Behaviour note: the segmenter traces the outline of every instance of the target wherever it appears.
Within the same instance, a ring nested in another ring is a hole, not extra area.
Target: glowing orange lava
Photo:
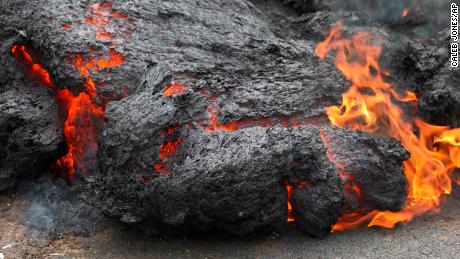
[[[95,125],[102,117],[104,113],[101,107],[94,104],[89,94],[83,92],[75,97],[68,89],[63,89],[57,95],[58,101],[65,105],[67,112],[67,117],[64,126],[64,134],[68,148],[68,153],[57,161],[59,168],[65,168],[69,178],[72,179],[74,176],[76,168],[78,168],[78,172],[83,175],[87,175],[91,173],[92,167],[96,166],[96,154],[98,149],[97,142],[97,135],[98,131]]]
[[[160,147],[160,159],[162,159],[162,160],[171,155],[175,152],[178,144],[180,144],[180,140],[172,140],[174,141],[170,141],[162,143]]]
[[[185,93],[186,87],[183,85],[176,83],[170,85],[164,89],[163,94],[166,96],[178,95],[182,95]]]
[[[285,185],[287,196],[287,213],[288,217],[287,221],[290,222],[294,222],[295,220],[293,213],[293,209],[291,204],[291,200],[293,188],[294,187],[290,185],[288,181],[285,181]]]
[[[96,84],[91,77],[92,74],[98,73],[105,68],[111,68],[119,66],[124,63],[124,59],[123,55],[111,48],[106,55],[95,55],[95,50],[91,49],[88,54],[89,58],[86,61],[82,54],[77,54],[71,62],[80,74],[84,82],[84,91],[76,95],[67,89],[59,89],[55,87],[47,70],[34,60],[36,56],[32,48],[25,45],[14,45],[11,50],[13,56],[27,67],[25,76],[39,85],[43,85],[52,88],[59,105],[65,112],[64,134],[68,148],[67,154],[59,159],[56,163],[57,167],[65,171],[69,179],[73,179],[76,171],[84,175],[89,173],[98,165],[96,160],[98,124],[103,123],[101,119],[104,113],[103,107],[109,102],[105,99],[102,105],[97,105],[94,101],[97,96],[97,88]],[[95,38],[100,39],[109,40],[116,37],[105,30],[111,24],[113,19],[124,20],[128,20],[127,16],[119,12],[112,10],[112,3],[107,1],[102,3],[96,3],[89,6],[89,13],[85,18],[86,23],[91,27],[96,27]],[[66,30],[72,30],[71,24],[65,23],[61,23],[61,27]],[[120,24],[117,28],[127,36],[131,32],[125,30]]]
[[[333,227],[333,231],[342,231],[363,226],[380,226],[388,228],[393,228],[397,222],[409,222],[415,217],[430,211],[439,211],[441,195],[451,193],[452,172],[460,164],[459,147],[460,129],[453,129],[443,126],[436,126],[423,122],[420,118],[407,119],[403,110],[396,102],[417,103],[416,94],[412,92],[398,93],[390,83],[386,82],[384,78],[390,74],[382,70],[378,62],[381,52],[381,47],[376,45],[371,41],[375,39],[369,32],[359,32],[350,39],[343,36],[342,28],[343,23],[339,22],[337,26],[331,30],[327,38],[317,45],[315,52],[323,60],[330,51],[335,51],[335,64],[337,68],[351,84],[350,88],[342,95],[342,105],[327,108],[327,114],[332,124],[343,127],[370,132],[379,132],[399,140],[406,149],[411,153],[411,157],[403,165],[405,174],[408,181],[408,199],[402,210],[397,212],[375,210],[370,212],[357,211],[342,215]]]
[[[14,45],[11,50],[16,59],[27,65],[28,68],[26,72],[26,76],[31,79],[35,81],[36,83],[44,85],[49,87],[54,88],[54,86],[52,82],[49,74],[47,70],[42,67],[41,65],[34,62],[30,54],[28,53],[25,45]]]
[[[406,8],[402,11],[401,16],[402,17],[407,17],[409,13],[408,9]]]
[[[69,179],[73,179],[76,169],[83,175],[89,174],[96,165],[97,141],[97,122],[99,124],[104,113],[103,109],[94,103],[92,97],[96,96],[96,88],[95,84],[88,74],[88,70],[98,70],[105,67],[112,67],[117,66],[123,63],[123,57],[115,51],[110,51],[108,59],[102,57],[97,59],[94,58],[90,61],[84,64],[82,55],[77,55],[75,65],[77,69],[85,79],[85,86],[86,92],[82,92],[75,96],[72,92],[67,89],[58,90],[52,82],[48,71],[39,64],[35,62],[31,54],[32,50],[25,45],[14,45],[11,50],[16,59],[27,66],[26,76],[32,78],[36,83],[52,88],[60,107],[65,109],[66,113],[66,117],[64,125],[64,134],[68,148],[67,154],[56,161],[57,167],[65,170]]]

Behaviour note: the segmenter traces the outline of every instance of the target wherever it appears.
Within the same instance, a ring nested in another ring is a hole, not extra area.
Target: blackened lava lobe
[[[419,103],[418,110],[419,116],[428,122],[438,125],[448,125],[455,127],[460,126],[460,116],[459,112],[460,102],[460,98],[458,94],[460,73],[455,69],[451,69],[449,56],[450,50],[450,31],[446,29],[440,32],[433,38],[426,40],[414,40],[403,45],[391,52],[386,63],[393,65],[392,73],[397,83],[394,85],[419,93]]]
[[[376,140],[372,135],[326,126],[324,107],[338,104],[347,86],[332,64],[317,59],[313,53],[315,43],[304,39],[284,38],[256,6],[244,0],[231,1],[223,0],[184,1],[168,2],[156,0],[134,1],[113,1],[109,13],[121,12],[98,38],[94,36],[100,28],[87,26],[86,22],[96,23],[94,2],[47,0],[25,2],[20,13],[9,12],[0,19],[2,26],[12,32],[20,31],[42,55],[41,64],[48,69],[58,90],[67,86],[73,93],[80,93],[88,78],[76,72],[74,58],[80,54],[86,63],[92,55],[103,56],[114,51],[124,57],[124,63],[117,67],[106,67],[91,75],[96,87],[97,100],[105,104],[104,122],[97,141],[99,146],[97,157],[99,169],[91,178],[75,182],[73,188],[108,216],[117,218],[126,223],[136,225],[148,232],[195,232],[218,228],[242,235],[261,230],[278,230],[287,220],[286,180],[293,188],[291,200],[297,227],[313,235],[326,235],[343,211],[356,201],[344,196],[345,182],[341,179],[339,169],[327,156],[327,149],[321,137],[321,131],[331,139],[330,150],[338,154],[346,166],[356,174],[356,180],[369,195],[365,203],[375,208],[397,210],[405,198],[405,187],[401,164],[408,154],[393,140]],[[19,39],[9,35],[2,48],[10,49]],[[55,125],[53,116],[38,127],[37,132]],[[180,91],[165,91],[177,83],[183,86]],[[28,109],[27,104],[13,104],[14,109]],[[120,33],[111,38],[107,36],[111,29]],[[6,94],[8,87],[3,80],[1,93]],[[14,95],[24,96],[20,86]],[[55,152],[54,140],[47,151]],[[15,121],[7,116],[7,126]],[[33,155],[25,154],[27,159],[35,159]]]
[[[18,77],[9,82],[0,93],[0,192],[13,188],[23,179],[36,177],[46,171],[49,167],[63,152],[62,148],[63,138],[62,124],[59,118],[58,113],[57,105],[46,89],[36,88],[31,82],[24,82],[20,79],[21,70],[18,68]]]

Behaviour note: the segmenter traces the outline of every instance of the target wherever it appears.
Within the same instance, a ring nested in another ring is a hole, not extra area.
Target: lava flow
[[[94,103],[92,98],[95,94],[94,84],[90,78],[87,78],[86,91],[75,95],[67,89],[57,89],[51,80],[48,71],[39,64],[34,61],[31,54],[33,51],[25,45],[14,45],[11,50],[16,59],[27,66],[26,77],[33,79],[36,83],[50,87],[53,91],[60,107],[66,111],[66,117],[64,125],[64,134],[68,148],[68,152],[56,162],[57,167],[66,172],[68,178],[73,180],[77,167],[80,174],[87,175],[96,165],[97,141],[97,129],[96,125],[104,113],[103,109]]]
[[[451,192],[454,179],[453,170],[460,166],[460,129],[452,129],[446,126],[439,126],[431,125],[416,117],[408,119],[404,111],[397,103],[417,104],[416,94],[412,92],[401,94],[394,89],[393,85],[385,81],[385,77],[389,76],[389,72],[383,71],[378,62],[381,52],[381,47],[372,43],[373,38],[371,34],[366,32],[359,32],[349,39],[344,36],[342,30],[343,23],[339,22],[337,26],[331,30],[327,38],[317,45],[315,52],[323,60],[330,51],[335,51],[335,64],[337,68],[351,84],[350,88],[342,95],[342,104],[338,106],[328,107],[327,112],[330,122],[335,125],[352,129],[383,134],[399,140],[406,149],[410,152],[411,156],[403,165],[405,174],[408,181],[408,196],[405,206],[399,212],[383,211],[366,211],[360,210],[343,214],[333,227],[333,231],[342,231],[364,226],[380,226],[392,229],[398,222],[410,222],[413,218],[430,211],[439,211],[442,196]]]
[[[48,71],[39,64],[34,58],[36,56],[32,48],[26,45],[14,45],[11,50],[13,56],[27,67],[25,76],[38,84],[49,87],[53,90],[56,99],[61,109],[65,111],[64,134],[67,145],[67,154],[60,158],[56,163],[57,168],[65,173],[69,179],[73,179],[77,170],[80,175],[87,175],[97,168],[96,156],[98,148],[97,144],[98,124],[102,123],[101,119],[104,114],[104,110],[109,100],[103,100],[101,105],[94,103],[97,98],[96,84],[90,76],[90,72],[97,73],[104,68],[117,67],[124,63],[124,57],[114,49],[110,49],[105,56],[95,56],[95,50],[89,52],[90,60],[85,60],[83,56],[79,54],[71,62],[80,74],[84,82],[84,90],[75,96],[69,89],[58,89],[53,83]],[[111,24],[113,19],[120,20],[128,20],[124,14],[112,10],[112,2],[105,2],[101,4],[97,3],[89,6],[89,15],[85,17],[86,25],[98,28],[95,34],[95,38],[112,38],[111,34],[105,31],[106,27]],[[69,24],[62,24],[63,28],[70,31],[73,27]]]

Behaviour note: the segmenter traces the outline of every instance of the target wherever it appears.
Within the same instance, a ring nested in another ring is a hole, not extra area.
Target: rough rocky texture
[[[7,28],[12,21],[8,18],[15,13],[10,8],[13,2],[3,1],[0,6],[1,13],[0,20],[2,27],[0,34],[0,139],[0,192],[10,189],[16,185],[22,179],[35,177],[45,171],[59,154],[59,145],[62,141],[62,124],[58,117],[58,112],[56,104],[46,89],[40,89],[27,80],[23,80],[23,69],[10,54],[12,44],[20,40],[18,32]]]
[[[59,145],[62,141],[62,124],[57,115],[58,111],[55,102],[49,95],[45,89],[39,89],[29,85],[29,86],[16,82],[13,82],[8,85],[10,89],[0,94],[0,192],[14,187],[21,179],[34,177],[44,172],[59,155]]]
[[[390,53],[387,64],[392,64],[392,70],[397,86],[402,89],[407,89],[416,92],[419,96],[419,108],[418,115],[430,122],[439,125],[449,125],[453,127],[460,127],[460,121],[459,106],[460,108],[459,83],[460,75],[458,69],[451,68],[450,61],[450,45],[449,41],[450,37],[450,31],[444,30],[434,37],[423,41],[415,40],[404,44]]]
[[[407,158],[407,154],[401,146],[392,140],[377,140],[363,133],[348,131],[336,128],[318,128],[314,126],[303,126],[295,129],[278,127],[268,128],[258,126],[231,132],[220,132],[206,133],[199,129],[184,128],[182,133],[183,141],[177,148],[175,155],[166,162],[171,172],[166,175],[155,176],[155,169],[150,166],[156,162],[155,153],[136,145],[125,137],[122,144],[117,147],[102,145],[104,166],[101,175],[97,177],[95,189],[102,190],[97,198],[104,206],[108,214],[128,223],[140,223],[144,229],[149,225],[151,231],[203,231],[215,227],[223,228],[237,234],[245,234],[261,229],[277,229],[286,222],[286,199],[284,179],[295,186],[292,201],[297,225],[306,232],[316,235],[323,235],[330,232],[330,228],[343,209],[370,203],[374,208],[398,210],[404,202],[406,182],[401,167],[401,162]],[[361,185],[367,200],[357,203],[353,196],[349,201],[343,194],[344,181],[340,179],[339,168],[327,158],[326,147],[321,136],[321,130],[330,143],[331,153],[336,154],[338,163],[344,164],[343,170],[356,174],[355,183]],[[154,149],[155,145],[153,141],[144,140],[143,144]],[[107,131],[119,130],[116,124],[107,126]],[[159,119],[166,117],[159,113],[142,110],[147,113],[157,114]],[[150,180],[146,184],[141,181],[145,176]],[[113,145],[111,137],[104,140]],[[120,122],[125,120],[118,115]],[[125,134],[131,133],[126,129]]]
[[[148,232],[201,231],[217,227],[239,234],[276,229],[286,222],[286,179],[294,188],[291,199],[298,227],[311,234],[322,235],[328,232],[340,213],[360,205],[370,208],[398,210],[405,199],[405,180],[400,164],[408,155],[394,140],[382,140],[363,133],[328,127],[323,108],[338,103],[347,85],[331,64],[315,57],[311,33],[303,37],[289,19],[284,20],[289,26],[276,25],[276,14],[260,7],[264,2],[239,0],[170,1],[142,0],[105,2],[66,0],[36,1],[21,2],[21,8],[11,11],[17,3],[5,1],[6,10],[0,24],[5,30],[2,52],[7,53],[14,43],[26,43],[39,51],[40,63],[50,72],[52,80],[58,89],[68,88],[77,93],[84,90],[85,77],[74,68],[79,54],[84,61],[110,59],[110,53],[119,53],[125,60],[118,66],[87,70],[97,87],[96,104],[106,103],[104,123],[99,138],[99,171],[78,180],[74,185],[82,196],[109,215],[141,227]],[[299,7],[304,13],[311,10],[306,5],[317,1],[289,1],[295,5],[281,6],[279,2],[270,4],[293,15]],[[364,201],[343,193],[350,181],[360,186],[367,195]],[[165,90],[174,84],[183,85],[182,92],[166,96]],[[102,32],[111,36],[98,37]]]

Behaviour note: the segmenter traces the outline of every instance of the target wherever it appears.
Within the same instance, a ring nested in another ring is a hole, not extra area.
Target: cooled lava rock
[[[59,148],[63,142],[62,122],[59,118],[57,105],[48,89],[37,87],[32,80],[24,78],[24,68],[14,58],[11,54],[11,47],[14,42],[20,40],[16,32],[5,30],[0,33],[0,52],[0,167],[0,192],[14,188],[19,181],[27,178],[31,179],[45,172],[63,151]],[[0,18],[1,23],[6,22],[3,18]]]
[[[7,32],[2,49],[6,53],[16,44],[27,44],[39,52],[40,64],[48,71],[57,90],[69,89],[75,94],[86,91],[89,84],[95,84],[94,102],[104,108],[104,121],[100,123],[98,169],[88,175],[82,175],[73,185],[80,195],[110,216],[140,227],[149,232],[184,232],[205,231],[217,227],[238,234],[277,229],[287,221],[287,203],[289,199],[297,227],[316,236],[327,234],[341,213],[360,206],[370,209],[399,210],[406,199],[406,183],[401,164],[409,155],[396,141],[329,126],[324,107],[338,104],[347,84],[331,64],[316,58],[313,51],[315,43],[295,32],[283,32],[275,22],[273,13],[265,13],[258,7],[261,2],[215,0],[191,1],[105,1],[47,0],[43,1],[22,1],[19,8],[12,0],[3,3],[1,25]],[[359,186],[364,198],[347,195],[346,187],[351,184]],[[291,197],[287,196],[286,183],[293,188]],[[58,113],[56,106],[47,116]],[[43,128],[55,125],[53,121],[45,124]],[[45,90],[36,87],[37,94]]]
[[[451,67],[450,60],[450,30],[443,30],[434,37],[424,40],[412,40],[396,49],[390,54],[387,63],[392,64],[392,72],[399,87],[404,90],[407,89],[416,92],[419,96],[418,113],[422,118],[431,123],[438,125],[446,125],[454,127],[460,127],[460,103],[459,88],[460,72],[456,69]]]
[[[22,84],[10,83],[10,89],[0,94],[0,187],[0,192],[12,188],[21,180],[25,178],[31,178],[44,172],[59,156],[59,145],[63,142],[62,131],[62,124],[57,115],[58,110],[54,101],[44,89],[38,89]]]

